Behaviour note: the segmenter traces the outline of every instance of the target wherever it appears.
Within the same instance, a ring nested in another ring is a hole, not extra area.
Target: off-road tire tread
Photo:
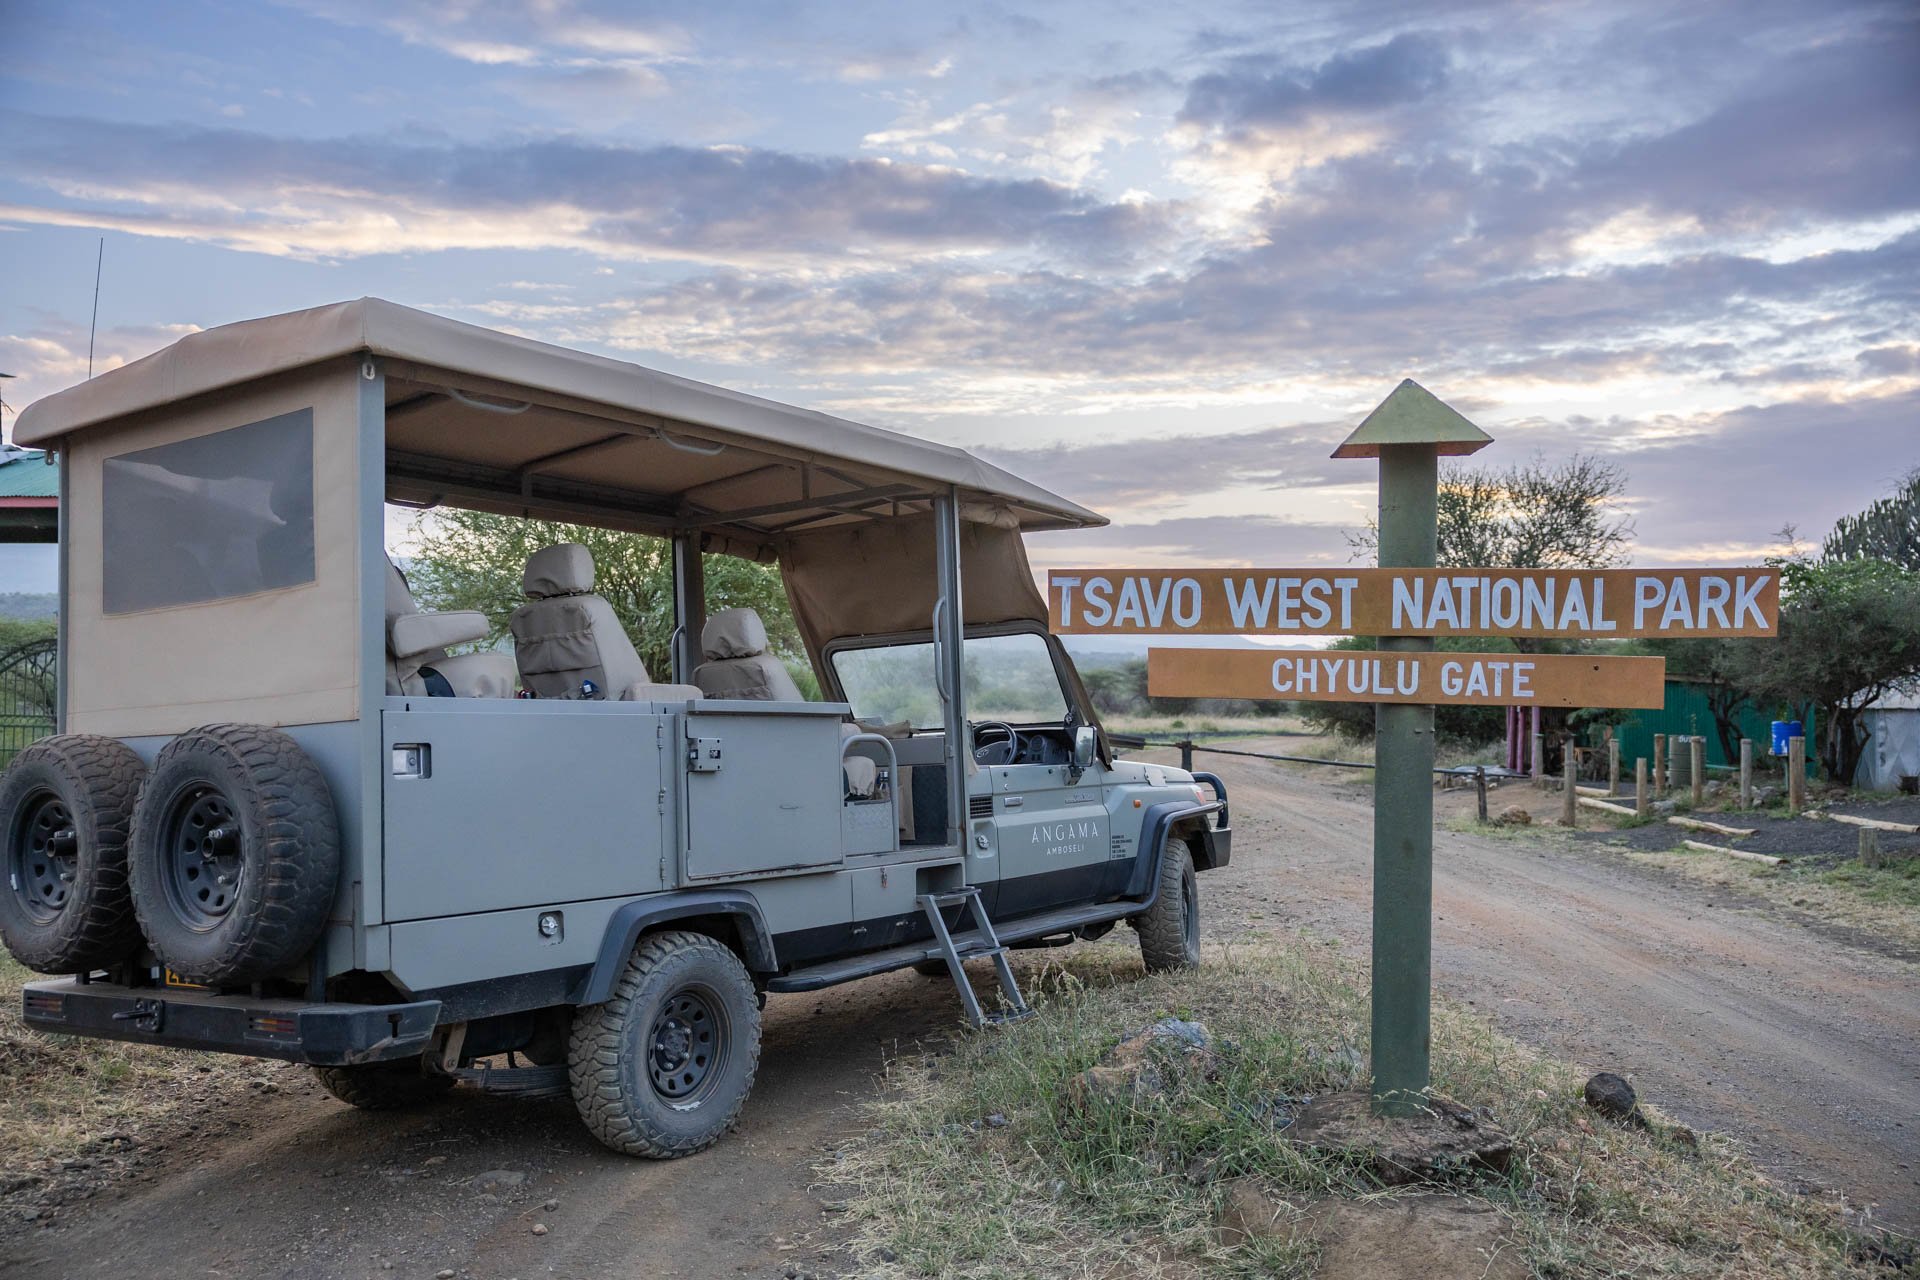
[[[256,870],[263,880],[256,911],[226,937],[219,954],[206,963],[167,954],[166,935],[154,926],[172,913],[158,879],[161,872],[158,846],[169,787],[148,786],[135,813],[132,875],[134,908],[148,941],[162,962],[192,982],[235,983],[268,977],[302,960],[317,942],[331,912],[340,872],[340,849],[336,814],[329,786],[307,753],[286,733],[253,724],[213,724],[182,733],[160,751],[152,776],[161,779],[171,761],[198,749],[224,753],[236,763],[250,793],[228,797],[265,844],[266,857]]]
[[[1148,972],[1156,973],[1192,967],[1192,960],[1185,954],[1184,883],[1192,868],[1191,852],[1186,840],[1177,836],[1168,836],[1159,866],[1159,890],[1152,908],[1132,921],[1137,932],[1144,962]]]
[[[443,1098],[456,1083],[450,1076],[424,1074],[418,1062],[386,1063],[333,1067],[313,1067],[318,1083],[333,1097],[360,1110],[375,1112],[407,1110],[431,1104]]]
[[[668,1133],[651,1124],[644,1107],[630,1106],[622,1081],[621,1057],[627,1050],[627,1014],[647,976],[674,955],[693,949],[716,951],[731,963],[749,1003],[758,1015],[751,979],[735,954],[725,944],[708,935],[689,931],[664,931],[643,937],[604,1004],[579,1007],[574,1018],[568,1056],[571,1091],[583,1122],[596,1139],[616,1152],[656,1159],[671,1159],[693,1154],[713,1144],[734,1123],[754,1085],[760,1052],[760,1035],[737,1035],[731,1051],[746,1054],[744,1080],[729,1112],[703,1136]]]
[[[44,762],[66,773],[78,785],[91,812],[94,855],[86,884],[78,877],[55,930],[64,937],[29,939],[9,929],[4,943],[19,963],[41,973],[70,974],[108,967],[128,957],[141,941],[133,911],[128,878],[127,855],[134,808],[148,769],[139,756],[117,739],[91,734],[61,734],[39,740],[19,751],[5,776],[10,781],[23,762]],[[0,793],[5,791],[9,782],[0,780]],[[74,812],[75,823],[82,823],[81,813]],[[11,839],[11,833],[0,832],[0,839]]]

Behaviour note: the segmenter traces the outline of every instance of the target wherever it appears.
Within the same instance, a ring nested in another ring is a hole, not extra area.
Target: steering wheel
[[[988,766],[1011,764],[1019,758],[1020,737],[1010,724],[997,721],[969,722],[969,727],[975,742],[974,757],[977,764]],[[981,745],[979,741],[980,736],[987,731],[996,731],[1002,736],[1000,740]]]

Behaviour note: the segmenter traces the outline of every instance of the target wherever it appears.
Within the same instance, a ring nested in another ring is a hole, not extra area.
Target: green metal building
[[[1640,756],[1652,760],[1654,734],[1703,736],[1706,765],[1738,767],[1737,742],[1731,760],[1722,747],[1708,698],[1710,682],[1669,676],[1665,686],[1665,704],[1660,710],[1635,710],[1613,732],[1620,745],[1623,775],[1631,778],[1633,761]],[[1739,710],[1738,734],[1755,742],[1755,762],[1758,769],[1777,767],[1779,762],[1770,760],[1772,714],[1744,703]],[[1816,731],[1811,710],[1807,711],[1803,726],[1809,742],[1809,770],[1811,774],[1817,753],[1810,747]]]
[[[59,467],[47,454],[0,444],[0,542],[55,543],[58,537]]]

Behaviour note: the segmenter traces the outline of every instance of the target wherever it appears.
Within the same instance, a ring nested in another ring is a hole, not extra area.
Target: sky
[[[1493,434],[1487,465],[1598,452],[1626,470],[1638,565],[1749,563],[1776,548],[1785,522],[1813,541],[1920,464],[1920,19],[1911,3],[1390,3],[736,3],[671,6],[567,0],[181,0],[167,4],[0,1],[0,370],[7,411],[85,378],[96,259],[104,238],[94,371],[111,369],[199,328],[368,294],[963,446],[1112,517],[1111,528],[1029,538],[1035,565],[1342,564],[1375,499],[1373,464],[1328,459],[1332,447],[1404,377],[1414,377]],[[15,548],[0,556],[0,591],[52,589],[51,556]]]

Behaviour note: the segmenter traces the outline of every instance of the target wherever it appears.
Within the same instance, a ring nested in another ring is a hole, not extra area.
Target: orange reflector
[[[293,1016],[279,1015],[255,1014],[250,1019],[250,1030],[257,1033],[276,1035],[291,1035],[297,1030],[297,1021]]]
[[[1137,798],[1133,799],[1133,805],[1136,809],[1142,806],[1142,800]]]

